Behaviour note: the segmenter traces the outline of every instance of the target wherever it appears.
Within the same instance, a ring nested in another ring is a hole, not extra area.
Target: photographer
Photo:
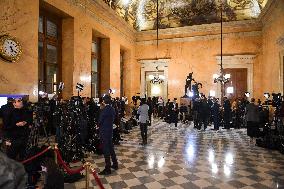
[[[7,146],[8,144],[7,151],[7,155],[9,158],[16,159],[19,154],[19,160],[22,160],[24,157],[27,143],[29,134],[29,126],[30,126],[32,122],[32,118],[29,114],[27,110],[23,107],[23,104],[22,99],[18,98],[13,101],[13,105],[14,107],[11,113],[6,129],[6,135],[10,142],[6,142]]]

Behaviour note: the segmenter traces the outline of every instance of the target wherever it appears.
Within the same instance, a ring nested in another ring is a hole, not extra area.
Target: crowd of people
[[[118,144],[121,139],[120,133],[129,133],[130,127],[139,124],[141,132],[141,145],[148,145],[148,126],[150,126],[153,118],[162,120],[170,124],[173,123],[174,127],[178,127],[178,122],[188,123],[193,122],[194,128],[201,130],[206,130],[208,126],[214,124],[214,130],[219,130],[220,126],[226,129],[234,128],[237,129],[247,127],[247,134],[251,137],[251,141],[255,143],[255,138],[258,137],[258,130],[261,124],[269,122],[269,113],[262,106],[260,100],[256,101],[252,98],[250,102],[245,97],[232,100],[225,97],[221,101],[217,98],[206,98],[203,94],[191,100],[189,104],[183,104],[179,105],[175,97],[172,102],[169,98],[166,103],[162,97],[149,97],[147,98],[133,97],[132,114],[131,118],[127,118],[126,111],[128,102],[127,98],[111,98],[109,94],[98,100],[88,98],[74,97],[67,101],[53,99],[49,100],[45,98],[41,99],[36,105],[32,106],[29,102],[19,98],[9,98],[7,104],[1,107],[0,115],[3,120],[3,131],[0,136],[5,141],[7,157],[15,160],[21,161],[27,158],[27,148],[30,136],[30,132],[35,125],[35,119],[44,125],[45,136],[56,135],[56,142],[61,142],[63,125],[62,124],[63,120],[69,120],[66,116],[66,111],[71,111],[70,117],[70,122],[79,124],[80,132],[79,140],[74,141],[80,143],[85,149],[90,138],[96,135],[90,131],[90,125],[98,125],[98,136],[96,145],[100,147],[105,159],[105,169],[99,173],[105,175],[111,174],[112,169],[117,170],[119,167],[114,148],[114,144]],[[282,104],[280,111],[284,116],[284,105]],[[41,121],[37,118],[42,116],[44,117]]]

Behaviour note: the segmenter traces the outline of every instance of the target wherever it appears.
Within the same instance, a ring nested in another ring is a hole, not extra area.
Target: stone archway
[[[168,98],[168,64],[170,59],[160,59],[156,60],[142,60],[138,61],[141,65],[141,69],[140,76],[141,80],[140,89],[140,96],[143,97],[145,96],[146,92],[146,73],[148,72],[152,72],[156,71],[156,67],[158,66],[159,70],[162,71],[165,77],[165,80],[163,84],[164,86],[164,91],[163,98],[166,99]]]

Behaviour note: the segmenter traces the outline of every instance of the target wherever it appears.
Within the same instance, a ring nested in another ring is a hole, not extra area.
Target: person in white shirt
[[[149,117],[148,113],[149,109],[149,107],[146,103],[146,99],[142,98],[144,99],[141,99],[141,103],[139,108],[138,109],[139,120],[141,133],[142,140],[142,142],[143,140],[142,145],[146,145],[147,143],[147,133]]]

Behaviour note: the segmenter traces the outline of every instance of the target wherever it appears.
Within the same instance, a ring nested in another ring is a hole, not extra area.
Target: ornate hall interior
[[[0,163],[0,189],[10,189],[1,179],[7,169],[15,174],[12,180],[6,177],[16,188],[73,189],[93,188],[168,189],[222,188],[227,189],[240,188],[247,189],[284,188],[284,23],[284,0],[0,0],[0,162],[11,161],[23,171],[16,171],[5,163]],[[109,135],[118,160],[113,159],[112,150],[106,150],[107,142],[103,138]],[[114,113],[104,114],[109,104]],[[16,187],[17,179],[21,180],[24,185]],[[109,161],[113,161],[112,168],[107,167]],[[102,134],[108,126],[108,134]],[[144,127],[147,135],[142,136]],[[143,109],[147,104],[147,109],[143,114]],[[17,103],[23,103],[19,109]],[[34,163],[40,170],[35,169]],[[108,104],[108,96],[111,100]]]

